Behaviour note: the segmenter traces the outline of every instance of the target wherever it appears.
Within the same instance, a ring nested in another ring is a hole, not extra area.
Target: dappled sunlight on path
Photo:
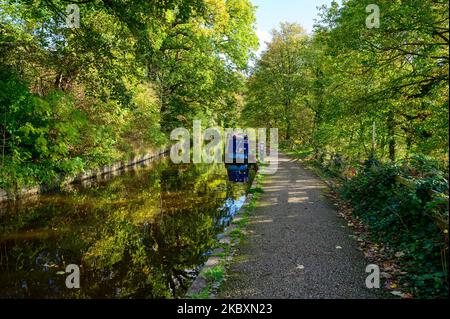
[[[221,291],[221,297],[230,298],[377,298],[381,296],[365,287],[365,270],[367,263],[359,250],[343,220],[339,219],[334,207],[325,196],[327,188],[324,183],[287,156],[280,154],[278,172],[273,175],[267,175],[263,183],[264,192],[249,220],[248,230],[249,236],[242,244],[237,256],[231,265],[230,274]]]

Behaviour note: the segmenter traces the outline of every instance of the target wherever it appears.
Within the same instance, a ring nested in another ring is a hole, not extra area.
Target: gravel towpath
[[[222,284],[218,298],[382,298],[381,292],[376,289],[367,289],[365,285],[367,274],[365,270],[368,263],[352,237],[352,232],[347,226],[345,221],[338,217],[336,208],[326,196],[328,189],[325,183],[312,173],[305,170],[296,161],[280,153],[277,174],[265,176],[262,186],[264,190],[255,209],[251,214],[247,228],[248,235],[240,244],[239,249],[228,270],[227,280]]]

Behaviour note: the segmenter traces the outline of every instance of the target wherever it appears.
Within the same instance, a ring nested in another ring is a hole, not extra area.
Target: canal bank
[[[263,175],[259,172],[257,172],[247,193],[245,201],[235,215],[230,225],[225,228],[224,232],[220,234],[211,255],[202,267],[199,273],[188,290],[185,297],[193,299],[214,298],[226,274],[226,270],[233,258],[244,233],[248,221],[249,215],[255,206],[259,196],[259,188]]]
[[[0,203],[10,200],[12,201],[30,196],[36,195],[57,189],[64,185],[75,183],[80,183],[101,176],[118,173],[130,167],[138,165],[144,162],[152,161],[168,154],[170,149],[163,147],[162,148],[148,152],[138,156],[134,156],[125,161],[120,161],[111,165],[107,165],[103,166],[98,169],[88,170],[73,177],[61,177],[51,185],[45,185],[29,187],[8,191],[0,189]]]

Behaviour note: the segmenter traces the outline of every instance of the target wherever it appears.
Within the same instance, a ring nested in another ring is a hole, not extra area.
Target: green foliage
[[[259,187],[250,188],[248,191],[249,194],[263,193],[264,192],[263,188],[262,188],[258,186]]]
[[[305,113],[307,109],[303,107],[303,97],[305,93],[305,79],[304,68],[305,58],[302,52],[306,47],[308,38],[305,31],[300,25],[286,23],[281,25],[281,31],[273,30],[273,39],[266,50],[258,61],[247,84],[247,98],[245,107],[242,113],[242,120],[247,126],[256,127],[264,123],[264,127],[278,127],[284,139],[280,142],[282,146],[290,140],[293,133],[298,131],[301,124],[306,129]]]
[[[187,298],[194,299],[208,299],[209,297],[209,287],[205,287],[200,293],[196,294],[191,294],[186,296]]]
[[[448,210],[448,182],[442,172],[435,170],[436,162],[427,161],[421,156],[407,165],[385,164],[376,164],[368,162],[365,168],[352,179],[344,184],[341,190],[343,197],[351,202],[354,208],[354,214],[362,218],[369,230],[373,240],[387,244],[394,250],[406,253],[399,261],[406,274],[404,279],[413,284],[410,288],[415,295],[427,298],[448,296]],[[398,182],[399,176],[411,182],[410,186]],[[446,194],[447,200],[443,200],[432,193]],[[412,172],[418,173],[412,176]]]
[[[364,160],[373,154],[380,160],[395,160],[415,154],[425,154],[440,160],[448,159],[448,44],[448,3],[422,0],[410,2],[393,2],[388,0],[377,3],[381,11],[381,28],[368,29],[365,21],[368,15],[365,10],[370,1],[351,0],[340,5],[335,1],[328,7],[322,6],[313,35],[308,38],[297,25],[282,24],[256,65],[247,85],[246,101],[242,119],[244,123],[254,127],[263,126],[278,127],[280,131],[280,146],[288,151],[309,148],[342,155],[357,161]]]
[[[1,77],[0,84],[2,88],[0,98],[3,121],[1,128],[3,132],[2,159],[2,171],[0,181],[0,186],[9,189],[15,186],[19,187],[31,184],[36,181],[49,184],[57,174],[61,173],[70,175],[83,169],[83,161],[75,155],[69,157],[71,146],[77,142],[80,136],[80,130],[87,123],[83,112],[74,108],[73,100],[59,92],[52,92],[43,99],[30,93],[26,85],[7,69],[0,69]]]
[[[241,238],[242,234],[241,230],[240,228],[236,228],[234,229],[229,233],[230,237],[234,240]]]
[[[234,123],[242,103],[242,89],[248,61],[257,44],[257,38],[254,31],[255,9],[249,1],[201,0],[190,1],[174,0],[161,2],[97,1],[84,1],[77,3],[81,13],[80,28],[68,28],[65,24],[66,1],[55,0],[41,2],[19,1],[5,1],[0,4],[0,116],[1,160],[0,187],[10,191],[31,184],[52,184],[57,178],[73,175],[83,170],[95,168],[147,152],[168,143],[168,132],[175,127],[191,125],[190,121],[196,117],[208,125]]]
[[[220,283],[224,278],[224,270],[223,266],[218,265],[208,269],[203,274],[206,280],[211,283]]]

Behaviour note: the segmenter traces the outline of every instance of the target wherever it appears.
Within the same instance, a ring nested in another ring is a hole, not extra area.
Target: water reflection
[[[0,297],[29,298],[169,298],[183,296],[197,272],[198,266],[204,263],[216,237],[229,222],[245,199],[244,195],[247,184],[230,183],[227,178],[227,171],[223,165],[173,165],[166,158],[148,167],[135,171],[130,171],[118,176],[91,181],[88,186],[74,186],[58,193],[45,195],[0,207]],[[80,265],[81,277],[81,289],[68,289],[65,285],[65,267],[68,263]]]

